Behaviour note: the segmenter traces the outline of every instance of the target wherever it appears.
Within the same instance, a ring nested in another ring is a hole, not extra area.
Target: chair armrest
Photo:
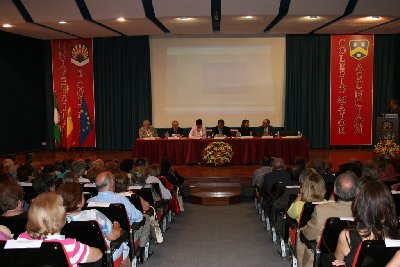
[[[121,229],[121,234],[119,238],[110,242],[110,247],[112,252],[113,251],[119,248],[123,242],[127,242],[129,240],[129,236],[127,232],[126,231]]]
[[[146,221],[146,217],[143,216],[143,218],[141,222],[137,222],[132,224],[132,230],[135,231],[139,229],[140,227],[144,225]]]
[[[315,240],[308,240],[300,230],[300,241],[304,243],[307,247],[309,249],[310,249],[315,252],[317,248],[317,241]]]

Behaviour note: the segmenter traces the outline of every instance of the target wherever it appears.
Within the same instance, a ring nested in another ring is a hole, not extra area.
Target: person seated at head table
[[[201,119],[197,119],[196,121],[196,125],[192,127],[192,128],[189,134],[189,137],[198,137],[205,138],[206,136],[206,130],[202,125],[202,121]]]
[[[218,125],[212,129],[212,133],[217,137],[231,137],[230,128],[225,126],[224,125],[224,120],[220,119],[218,121]]]
[[[143,125],[139,130],[139,138],[153,137],[157,137],[158,135],[157,130],[151,125],[149,120],[145,120],[143,121]]]
[[[274,127],[270,125],[270,121],[269,119],[265,119],[262,121],[262,125],[258,127],[256,133],[255,131],[255,136],[260,136],[258,137],[265,136],[273,136],[275,133]]]
[[[400,107],[398,105],[396,100],[394,99],[390,99],[388,103],[388,108],[387,112],[393,114],[400,114]]]
[[[36,197],[30,207],[28,214],[28,221],[26,227],[26,232],[21,234],[18,238],[18,240],[42,240],[45,242],[58,242],[62,244],[69,261],[72,266],[78,266],[79,263],[87,263],[99,261],[102,257],[102,253],[99,249],[83,244],[72,238],[66,238],[62,235],[60,233],[66,222],[66,213],[62,197],[54,192],[45,192]]]
[[[249,120],[245,119],[244,121],[243,119],[241,126],[238,131],[240,132],[241,136],[252,136],[252,131],[249,126]]]
[[[182,128],[179,127],[179,122],[175,120],[172,122],[172,126],[168,131],[169,136],[176,137],[181,137],[183,136],[183,132]]]

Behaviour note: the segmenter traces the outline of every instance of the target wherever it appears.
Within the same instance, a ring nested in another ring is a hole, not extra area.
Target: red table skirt
[[[268,155],[274,157],[279,157],[284,159],[286,164],[294,164],[295,156],[300,156],[308,160],[309,158],[309,148],[308,141],[305,137],[292,139],[288,138],[276,138],[270,139],[254,138],[250,139],[230,138],[221,140],[207,139],[191,139],[187,138],[175,139],[161,139],[151,140],[137,139],[134,145],[133,154],[133,158],[144,157],[151,163],[159,163],[163,157],[167,156],[171,160],[172,164],[193,164],[202,163],[201,154],[204,149],[210,142],[217,141],[222,141],[231,144],[234,152],[233,164],[237,165],[244,164],[260,164],[264,156]]]

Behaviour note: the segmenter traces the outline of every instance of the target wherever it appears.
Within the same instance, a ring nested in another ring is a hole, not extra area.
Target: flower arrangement
[[[230,163],[233,157],[234,153],[230,144],[224,142],[218,141],[214,142],[209,143],[202,153],[202,158],[206,163],[207,164],[214,166],[221,166],[226,165]]]
[[[388,160],[400,157],[400,146],[392,139],[386,139],[378,142],[374,147],[373,152],[377,154],[379,156],[384,158]]]

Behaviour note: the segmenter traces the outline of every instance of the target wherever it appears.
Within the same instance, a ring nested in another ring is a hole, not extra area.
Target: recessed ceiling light
[[[369,18],[372,20],[379,20],[380,18],[380,16],[370,16]]]
[[[187,21],[190,19],[187,17],[180,17],[179,20],[182,21]]]
[[[309,19],[314,20],[319,18],[319,16],[309,16]]]
[[[2,25],[4,28],[8,28],[12,27],[12,25],[7,23]]]
[[[116,20],[120,22],[123,22],[127,20],[123,17],[118,18]]]
[[[59,24],[66,24],[68,22],[64,21],[59,21]]]
[[[244,18],[249,20],[255,18],[252,16],[247,15],[249,16],[244,16]]]

